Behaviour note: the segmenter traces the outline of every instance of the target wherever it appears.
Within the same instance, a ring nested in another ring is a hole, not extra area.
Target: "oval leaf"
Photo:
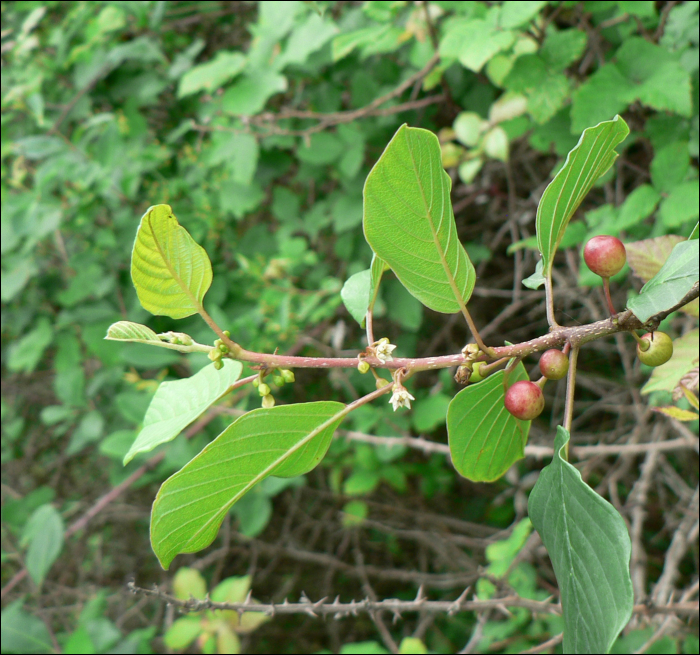
[[[505,409],[504,371],[498,371],[479,383],[469,385],[453,398],[447,411],[447,427],[451,459],[456,470],[464,477],[473,481],[486,482],[495,480],[502,476],[514,462],[524,457],[524,448],[527,442],[531,422],[518,420]],[[509,376],[510,385],[519,380],[528,380],[528,375],[521,362]]]
[[[633,593],[629,569],[631,550],[631,541],[623,519],[611,504],[593,491],[582,479],[579,471],[561,457],[561,452],[570,439],[569,432],[559,425],[557,429],[552,463],[543,469],[530,495],[528,506],[530,519],[540,535],[550,557],[559,586],[565,626],[564,630],[563,653],[608,653],[613,643],[632,615]]]
[[[536,223],[538,246],[542,255],[544,276],[549,277],[555,253],[567,227],[569,221],[595,182],[607,171],[618,156],[614,148],[626,138],[629,133],[629,128],[624,120],[618,115],[613,120],[602,122],[596,126],[584,130],[578,143],[568,154],[564,165],[546,189],[540,201],[537,212]]]
[[[354,274],[346,281],[341,290],[340,294],[345,306],[354,319],[362,326],[364,326],[370,298],[371,270],[367,269]]]
[[[152,342],[156,344],[160,343],[160,340],[155,332],[146,326],[140,324],[127,321],[120,321],[111,325],[108,329],[105,339],[110,340],[114,340],[144,343]]]
[[[440,146],[437,137],[429,131],[402,125],[394,136],[368,176],[364,189],[364,230],[366,239],[375,253],[388,264],[408,291],[429,308],[442,313],[454,313],[463,309],[470,297],[475,283],[475,270],[458,238],[450,198],[451,180],[442,167]]]
[[[254,410],[239,418],[184,467],[161,486],[153,506],[151,520],[151,546],[166,570],[177,554],[196,552],[206,547],[213,541],[226,514],[233,504],[259,482],[271,475],[291,477],[308,472],[320,462],[329,447],[332,435],[346,413],[346,406],[336,402],[315,402]]]
[[[161,383],[150,403],[145,415],[143,427],[124,458],[124,465],[128,464],[137,454],[151,451],[156,447],[173,439],[186,427],[200,416],[213,404],[228,392],[230,386],[239,379],[242,369],[242,363],[228,359],[223,359],[223,368],[217,371],[213,364],[205,367],[194,375],[186,379]]]
[[[201,310],[203,298],[212,282],[212,270],[210,261],[204,249],[196,243],[185,229],[180,226],[169,205],[161,204],[149,208],[142,218],[132,252],[131,275],[140,302],[145,309],[155,315],[163,315],[178,319],[189,316]]]

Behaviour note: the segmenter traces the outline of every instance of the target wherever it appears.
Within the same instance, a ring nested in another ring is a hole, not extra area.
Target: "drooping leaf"
[[[201,308],[203,298],[212,282],[212,270],[210,261],[206,253],[179,224],[169,205],[161,204],[148,209],[141,220],[132,252],[131,275],[140,302],[145,309],[155,315],[163,315],[178,319],[197,313]]]
[[[173,439],[186,427],[204,413],[207,409],[224,395],[232,384],[239,379],[242,369],[242,363],[228,359],[222,359],[223,369],[217,370],[213,364],[205,367],[189,378],[161,383],[151,401],[144,419],[144,425],[124,458],[124,465],[128,464],[137,454],[151,451],[156,447]]]
[[[440,146],[437,137],[429,131],[404,125],[397,132],[368,176],[364,189],[364,227],[365,237],[375,253],[388,264],[408,291],[429,308],[442,313],[455,313],[465,306],[471,295],[475,282],[475,272],[466,252],[458,238],[450,198],[451,180],[442,167]]]
[[[618,155],[615,151],[615,147],[624,140],[629,133],[629,128],[621,117],[617,116],[612,120],[603,122],[584,131],[576,147],[569,152],[565,164],[545,190],[538,207],[536,221],[538,245],[542,256],[544,277],[549,276],[555,253],[563,236],[569,221],[592,186],[611,166]]]
[[[473,481],[487,482],[495,480],[502,476],[514,462],[523,457],[531,422],[516,419],[504,407],[504,371],[498,371],[480,382],[467,386],[452,399],[447,414],[447,427],[451,458],[456,470],[463,476]],[[509,376],[509,385],[529,377],[521,362]]]
[[[552,463],[543,469],[530,495],[528,506],[530,519],[540,535],[550,557],[559,586],[565,626],[563,648],[564,653],[608,653],[613,643],[632,615],[633,593],[629,570],[631,543],[624,521],[612,505],[592,490],[582,479],[578,470],[562,458],[562,452],[570,438],[569,432],[559,425],[557,429]]]
[[[211,346],[195,343],[188,334],[171,332],[157,334],[146,326],[128,321],[120,321],[109,326],[105,340],[133,342],[185,352],[207,352],[211,351]],[[173,337],[179,337],[178,342],[174,342]]]
[[[662,267],[656,275],[644,285],[638,296],[631,298],[626,305],[643,324],[653,315],[671,308],[685,296],[699,280],[699,240],[688,240],[677,244]]]
[[[196,552],[206,547],[213,541],[224,518],[230,507],[255,485],[270,475],[292,477],[308,472],[320,462],[329,447],[332,435],[347,411],[343,404],[335,402],[314,402],[253,410],[236,420],[198,455],[162,485],[154,503],[151,518],[151,546],[166,570],[177,554]]]

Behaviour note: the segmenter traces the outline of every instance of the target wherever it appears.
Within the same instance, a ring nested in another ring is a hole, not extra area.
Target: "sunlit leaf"
[[[223,368],[218,371],[212,363],[189,378],[161,383],[152,399],[145,416],[143,427],[123,460],[126,466],[137,454],[151,451],[156,447],[173,439],[186,427],[200,416],[213,404],[224,395],[232,384],[239,379],[242,369],[242,363],[228,359],[222,359]]]
[[[368,176],[364,190],[364,229],[366,238],[375,253],[388,264],[408,291],[429,308],[439,312],[452,313],[459,311],[468,301],[475,283],[475,270],[458,238],[450,198],[451,180],[442,167],[440,146],[437,137],[429,131],[403,125],[397,132]]]
[[[212,281],[212,270],[210,261],[204,249],[196,243],[185,229],[180,226],[169,205],[162,204],[150,207],[142,217],[132,252],[131,275],[140,302],[145,309],[155,315],[163,315],[178,319],[197,313],[201,308],[203,299]]]

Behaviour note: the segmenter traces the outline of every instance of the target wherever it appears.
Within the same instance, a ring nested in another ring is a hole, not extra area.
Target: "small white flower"
[[[391,344],[387,338],[380,339],[375,348],[375,352],[376,356],[381,362],[385,363],[393,360],[391,353],[396,347],[396,345]]]
[[[416,400],[404,387],[395,387],[392,395],[389,401],[392,405],[395,412],[400,407],[405,407],[411,409],[410,400]]]

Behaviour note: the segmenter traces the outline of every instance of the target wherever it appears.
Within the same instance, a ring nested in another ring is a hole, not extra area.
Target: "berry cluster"
[[[542,354],[539,364],[542,377],[538,382],[526,381],[519,381],[511,385],[506,392],[504,404],[507,410],[515,417],[522,420],[533,420],[544,410],[544,400],[542,389],[547,380],[560,380],[567,375],[569,368],[568,347],[563,352],[555,349],[548,350]],[[624,245],[617,237],[602,235],[591,238],[586,245],[583,254],[586,264],[591,271],[603,278],[606,297],[610,311],[614,314],[609,288],[609,278],[620,272],[626,263],[626,250]],[[667,334],[658,331],[653,333],[648,333],[640,338],[636,333],[632,332],[633,337],[637,340],[637,356],[642,363],[655,367],[666,363],[673,355],[673,342]],[[483,378],[479,375],[472,377],[471,381],[476,382]]]

